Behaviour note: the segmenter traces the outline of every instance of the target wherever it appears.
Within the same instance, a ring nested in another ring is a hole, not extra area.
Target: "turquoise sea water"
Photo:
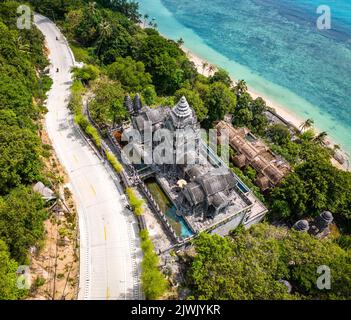
[[[186,47],[198,55],[227,70],[237,79],[245,79],[252,89],[273,101],[287,108],[302,118],[313,118],[318,129],[327,131],[330,137],[351,154],[351,0],[324,0],[320,2],[315,0],[139,0],[141,13],[148,13],[151,18],[155,18],[160,32],[171,39],[183,38]],[[316,11],[319,5],[327,5],[331,8],[332,30],[318,30],[316,24],[319,15]]]

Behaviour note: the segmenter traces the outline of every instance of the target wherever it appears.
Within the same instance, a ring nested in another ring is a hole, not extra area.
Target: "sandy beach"
[[[299,129],[306,119],[300,117],[292,112],[282,105],[277,103],[255,91],[252,88],[248,87],[248,93],[255,99],[259,97],[263,98],[266,102],[267,106],[273,108],[277,114],[283,118],[293,126],[298,129]],[[205,59],[204,59],[190,51],[190,50],[183,46],[182,47],[183,51],[185,52],[188,57],[195,65],[199,73],[207,77],[208,77],[214,74],[218,68]],[[339,149],[339,151],[346,160],[343,165],[339,163],[335,158],[331,158],[333,165],[342,170],[351,171],[350,164],[347,153]],[[326,146],[333,147],[336,143],[328,136],[325,141]],[[320,133],[322,131],[314,127],[316,134]],[[240,79],[236,79],[233,77],[231,77],[234,83]]]
[[[304,123],[307,119],[300,117],[291,111],[285,106],[276,102],[257,92],[248,86],[248,93],[255,99],[259,97],[263,98],[266,102],[267,106],[275,110],[276,113],[286,121],[296,128],[299,129],[302,123]],[[208,77],[214,74],[218,68],[218,67],[207,60],[201,57],[190,50],[183,45],[181,48],[186,54],[189,59],[194,63],[198,72],[204,76]],[[332,157],[331,160],[334,166],[342,170],[351,171],[351,157],[348,153],[343,150],[339,150],[338,152],[340,156],[344,158],[345,160],[344,164],[339,163],[337,160]],[[325,145],[331,148],[335,145],[338,145],[328,135],[325,141]],[[313,127],[316,134],[320,133],[322,131],[315,127]],[[231,75],[232,80],[235,84],[239,79],[237,79]],[[144,23],[139,23],[140,28],[145,28]],[[168,37],[161,33],[166,39]]]
[[[262,97],[266,101],[267,105],[274,109],[278,115],[279,115],[287,121],[291,123],[294,127],[299,128],[305,120],[299,117],[282,106],[276,103],[256,92],[251,88],[248,87],[248,92],[254,99],[258,97]],[[181,49],[185,52],[187,56],[195,65],[199,73],[207,77],[212,75],[217,71],[217,67],[205,59],[195,54],[190,50],[184,46],[181,46]],[[145,24],[141,22],[138,24],[141,28],[145,29]],[[238,80],[233,77],[231,77],[234,83]],[[318,132],[317,128],[315,132]],[[167,38],[164,34],[163,36]]]
[[[277,114],[278,114],[287,121],[291,123],[294,127],[299,128],[305,120],[292,113],[288,110],[282,106],[276,103],[256,92],[251,88],[248,87],[248,93],[255,99],[258,97],[262,97],[266,101],[267,105],[275,110]],[[217,67],[213,65],[209,62],[204,59],[193,53],[188,49],[184,47],[181,47],[187,55],[190,60],[194,63],[199,73],[207,77],[212,75],[217,71]],[[232,77],[233,83],[239,80]],[[212,71],[210,70],[209,66],[212,66]],[[206,68],[204,68],[204,64],[206,64]]]

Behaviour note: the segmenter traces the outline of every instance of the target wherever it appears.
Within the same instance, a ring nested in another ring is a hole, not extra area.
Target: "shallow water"
[[[242,78],[256,91],[273,101],[286,107],[291,111],[304,118],[313,118],[317,128],[328,132],[329,136],[351,154],[351,2],[346,0],[331,1],[325,0],[321,3],[311,0],[148,0],[140,0],[141,13],[146,13],[155,18],[160,32],[171,39],[183,38],[186,47],[211,62],[226,69],[236,78]],[[318,30],[316,26],[318,15],[316,11],[319,4],[330,5],[332,16],[332,30]]]
[[[166,216],[169,222],[172,226],[177,235],[183,238],[191,237],[193,233],[186,223],[182,217],[177,216],[176,212],[177,210],[175,206],[171,202],[168,197],[162,189],[154,178],[150,178],[145,180],[145,184],[159,206],[161,210]]]

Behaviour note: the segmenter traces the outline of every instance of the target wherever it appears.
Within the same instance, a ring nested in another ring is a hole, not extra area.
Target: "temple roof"
[[[297,221],[293,227],[298,231],[307,231],[309,228],[309,224],[307,220],[301,220]]]
[[[214,170],[210,172],[205,176],[203,176],[198,179],[204,190],[206,195],[209,196],[225,190],[227,189],[231,189],[234,187],[235,183],[235,179],[233,175],[229,172],[227,173],[221,173],[221,171]]]
[[[189,105],[185,97],[183,96],[179,101],[172,109],[172,111],[168,120],[168,124],[165,125],[171,130],[180,129],[190,128],[196,131],[197,127],[197,120],[195,112]]]
[[[152,109],[146,106],[140,110],[138,116],[134,117],[134,120],[137,126],[138,130],[139,130],[143,131],[145,128],[146,122],[151,122],[152,127],[153,125],[153,130],[157,129],[154,126],[159,123],[163,122],[166,116],[166,112],[167,110],[161,107],[156,109]]]
[[[184,118],[192,115],[192,111],[185,97],[183,95],[182,97],[177,104],[173,109],[173,112],[180,118]]]
[[[202,175],[187,185],[184,189],[184,193],[188,200],[193,206],[205,201],[210,205],[212,204],[215,208],[220,207],[221,202],[226,202],[229,200],[225,195],[225,191],[233,189],[235,184],[235,179],[233,175],[228,171],[227,173],[222,173],[218,170],[214,170],[204,175]]]
[[[213,207],[218,208],[222,207],[227,205],[229,201],[228,197],[222,192],[219,192],[209,197],[208,201]]]
[[[320,216],[326,221],[328,222],[332,222],[333,220],[333,216],[331,212],[329,211],[326,211],[322,212]]]
[[[186,169],[186,175],[190,178],[188,179],[193,180],[195,179],[202,175],[204,173],[201,167],[202,166],[196,165]]]
[[[202,188],[199,184],[195,182],[190,182],[192,183],[187,184],[184,189],[183,192],[188,201],[190,202],[192,206],[196,206],[196,205],[205,201],[206,197],[206,196]]]

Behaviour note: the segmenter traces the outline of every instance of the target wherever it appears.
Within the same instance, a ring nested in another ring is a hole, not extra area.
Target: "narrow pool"
[[[155,178],[147,178],[144,182],[147,187],[162,211],[165,215],[167,217],[168,221],[173,228],[177,235],[182,238],[186,238],[192,236],[193,234],[192,230],[189,227],[183,217],[178,216],[176,213],[177,210],[175,206],[174,206],[169,198],[158,183]]]

